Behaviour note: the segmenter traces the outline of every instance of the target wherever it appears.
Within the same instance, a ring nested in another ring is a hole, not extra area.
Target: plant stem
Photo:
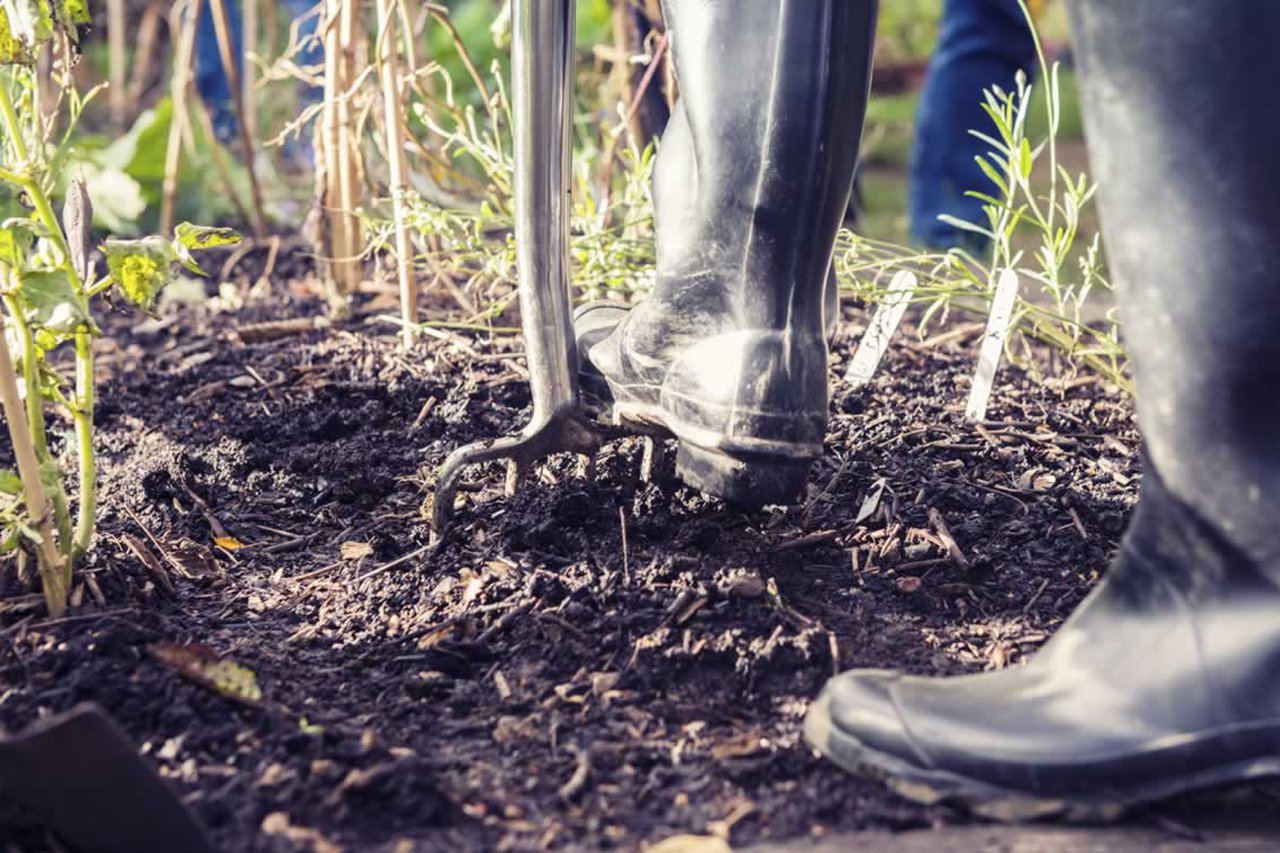
[[[27,158],[26,147],[21,134],[21,126],[14,110],[7,86],[0,84],[0,119],[2,119],[7,130],[17,158],[21,162],[25,162]]]
[[[50,510],[43,484],[40,467],[19,393],[14,365],[4,338],[4,318],[0,313],[0,399],[8,426],[21,481],[27,510],[39,539],[37,552],[43,592],[50,615],[57,618],[65,610],[70,582],[70,564],[63,559],[56,546],[50,516]]]
[[[22,378],[27,391],[25,403],[30,434],[37,460],[42,467],[51,462],[52,457],[48,449],[47,434],[44,420],[43,397],[39,389],[38,356],[32,331],[15,300],[7,295],[4,300],[22,348]],[[65,556],[70,554],[72,535],[71,521],[66,494],[59,481],[51,496],[55,521],[59,536],[59,549]]]
[[[72,555],[73,562],[81,559],[91,544],[95,529],[97,498],[97,472],[96,455],[93,440],[93,419],[95,403],[94,366],[91,334],[83,330],[76,333],[75,343],[76,359],[76,398],[72,413],[75,426],[79,465],[79,503]]]
[[[93,359],[90,332],[81,329],[75,336],[76,370],[76,390],[70,407],[75,425],[79,471],[79,510],[71,548],[71,560],[67,562],[67,571],[86,551],[94,535],[97,498],[97,466],[92,430],[95,401]],[[84,285],[71,260],[71,254],[61,225],[39,181],[33,177],[20,177],[18,183],[32,200],[37,214],[61,253],[64,267],[76,293],[84,295]],[[26,149],[21,136],[19,123],[6,87],[0,85],[0,112],[20,160],[26,161]]]

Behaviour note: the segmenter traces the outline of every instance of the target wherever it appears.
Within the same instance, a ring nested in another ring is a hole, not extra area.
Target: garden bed
[[[746,514],[674,485],[640,481],[641,440],[608,445],[589,479],[571,457],[538,468],[514,498],[504,498],[501,468],[474,477],[445,544],[433,552],[423,518],[424,488],[447,453],[462,442],[512,432],[523,424],[529,399],[518,338],[445,334],[404,351],[373,296],[364,298],[351,321],[304,331],[256,324],[317,315],[300,259],[282,258],[274,283],[235,311],[179,306],[152,320],[113,316],[101,346],[102,525],[78,609],[50,623],[29,590],[7,588],[0,600],[0,723],[17,730],[42,715],[90,699],[105,707],[174,783],[224,851],[631,848],[677,833],[727,832],[735,847],[841,829],[926,827],[952,814],[910,806],[814,757],[799,737],[805,704],[836,669],[884,665],[924,673],[958,673],[1014,665],[1048,636],[1103,572],[1136,493],[1139,445],[1128,402],[1088,377],[1048,387],[1016,367],[1001,371],[986,428],[959,421],[976,347],[966,328],[922,345],[900,337],[867,391],[835,390],[828,447],[802,506]],[[147,650],[156,643],[201,644],[254,671],[264,696],[254,707],[184,680]],[[850,306],[835,348],[838,375],[867,318]],[[948,549],[940,517],[960,551]]]

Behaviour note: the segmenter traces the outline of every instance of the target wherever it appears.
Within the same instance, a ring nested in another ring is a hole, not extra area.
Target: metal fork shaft
[[[569,248],[572,92],[575,0],[515,0],[512,7],[515,32],[513,51],[515,191],[515,231],[520,307],[530,374],[535,422],[565,407],[578,405],[576,352],[570,313],[570,271]]]
[[[513,0],[513,79],[515,219],[519,303],[529,371],[533,409],[531,420],[520,435],[466,446],[452,453],[438,474],[432,513],[432,531],[439,537],[452,514],[459,478],[468,465],[507,457],[520,471],[542,456],[561,451],[593,453],[600,441],[599,432],[580,408],[577,356],[571,321],[569,239],[572,99],[575,0]]]

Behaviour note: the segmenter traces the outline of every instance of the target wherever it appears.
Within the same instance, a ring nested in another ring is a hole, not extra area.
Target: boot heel
[[[741,457],[697,446],[681,441],[677,452],[676,473],[683,482],[707,494],[713,495],[740,506],[753,508],[776,504],[787,504],[795,502],[806,485],[812,460],[784,460],[769,456]]]

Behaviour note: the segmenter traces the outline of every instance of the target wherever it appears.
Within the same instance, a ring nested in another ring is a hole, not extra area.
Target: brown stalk
[[[246,111],[240,74],[236,65],[228,15],[225,0],[209,0],[223,67],[231,88],[233,108],[236,114],[239,133],[243,149],[244,162],[250,186],[252,206],[252,226],[256,237],[261,238],[266,235],[266,224],[261,192],[254,164],[255,154],[246,119]]]
[[[159,25],[168,4],[154,0],[147,6],[137,30],[137,48],[125,97],[126,103],[136,103],[141,99],[149,78],[155,56]]]
[[[178,13],[173,16],[173,22],[181,28],[171,74],[171,95],[172,111],[166,155],[160,223],[162,233],[169,233],[174,225],[174,208],[181,164],[182,118],[187,115],[187,100],[191,87],[191,77],[195,38],[202,0],[189,0],[186,14]]]
[[[260,30],[259,23],[260,9],[259,0],[242,0],[242,43],[244,55],[246,59],[241,87],[241,96],[243,107],[242,119],[249,144],[256,148],[259,139],[256,88],[255,84],[256,70],[253,63],[248,57],[258,55]]]
[[[376,11],[380,26],[378,38],[378,54],[383,101],[387,151],[396,235],[396,247],[402,322],[402,341],[406,348],[413,345],[417,320],[418,289],[413,269],[413,256],[408,228],[405,223],[405,209],[404,196],[408,188],[405,176],[407,165],[402,136],[403,106],[398,67],[398,49],[395,38],[395,18],[387,0],[376,0]]]
[[[125,0],[107,0],[108,30],[108,73],[109,87],[108,91],[111,119],[118,129],[123,127],[127,119],[127,106],[126,77],[127,73],[126,8]]]
[[[358,71],[357,67],[356,44],[358,36],[358,13],[362,5],[356,0],[347,0],[342,4],[339,26],[339,38],[342,66],[342,95],[338,104],[340,158],[339,162],[340,196],[340,210],[346,221],[346,242],[342,252],[346,273],[347,293],[354,292],[360,284],[363,247],[359,223],[355,215],[361,196],[358,156],[360,136],[357,126],[357,117],[353,114],[351,100]]]

